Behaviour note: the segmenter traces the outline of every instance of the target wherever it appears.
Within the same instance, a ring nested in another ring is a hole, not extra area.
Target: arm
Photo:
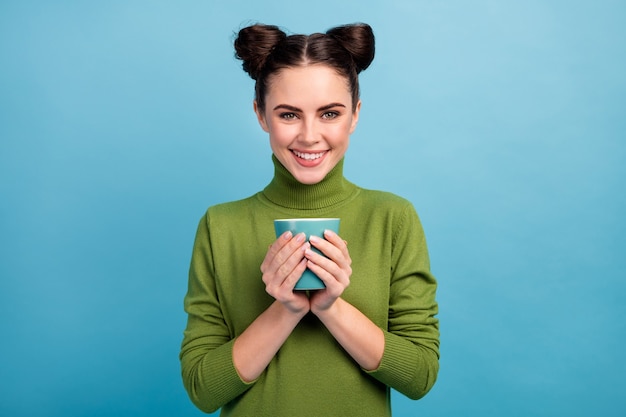
[[[329,257],[326,258],[310,250],[305,252],[308,262],[308,267],[326,284],[326,289],[318,292],[311,297],[311,310],[320,320],[339,343],[360,366],[367,370],[372,370],[378,367],[384,352],[384,336],[382,330],[360,311],[340,297],[344,290],[349,284],[351,269],[351,261],[348,251],[346,242],[332,231],[326,231],[324,240],[311,236],[311,243]]]
[[[417,214],[411,205],[406,206],[396,229],[392,245],[392,262],[393,268],[391,273],[388,328],[385,334],[385,351],[379,367],[369,374],[412,399],[421,398],[431,389],[436,380],[439,367],[439,332],[438,321],[435,316],[438,312],[438,306],[435,300],[437,283],[430,271],[428,252],[425,237]]]
[[[207,218],[203,217],[199,226],[193,251],[189,277],[189,289],[185,299],[185,309],[188,314],[188,323],[184,335],[180,356],[184,385],[193,403],[204,412],[212,412],[245,392],[266,367],[302,317],[308,312],[309,304],[304,294],[295,294],[292,288],[306,266],[302,259],[304,250],[309,247],[303,238],[282,237],[272,244],[261,268],[268,292],[278,300],[254,320],[248,328],[235,339],[228,328],[219,300],[215,283],[213,257]]]
[[[263,280],[266,285],[266,291],[277,300],[256,319],[235,341],[233,352],[233,360],[236,368],[243,381],[253,381],[262,373],[299,322],[309,310],[309,302],[305,294],[293,292],[293,288],[307,266],[303,253],[311,247],[305,240],[305,234],[300,234],[293,237],[289,231],[282,235],[271,245],[261,266],[263,274]]]
[[[233,361],[239,374],[244,381],[251,382],[260,376],[306,312],[292,312],[287,309],[280,302],[276,301],[259,316],[235,341],[233,348]]]
[[[232,361],[233,338],[225,320],[217,294],[213,258],[207,216],[201,219],[196,235],[189,273],[188,290],[184,300],[184,306],[188,316],[180,353],[180,358],[183,383],[192,402],[201,410],[209,413],[215,411],[223,405],[247,390],[249,386],[238,375]]]
[[[341,298],[339,298],[328,309],[314,312],[334,337],[352,358],[365,370],[372,370],[377,369],[383,356],[385,341],[383,331],[378,327],[366,316],[356,308]]]
[[[401,214],[394,231],[392,257],[391,263],[393,267],[391,272],[388,329],[380,329],[362,313],[339,297],[349,282],[350,260],[345,243],[329,234],[326,238],[327,242],[313,240],[310,242],[334,261],[330,262],[312,252],[307,252],[309,267],[327,284],[327,289],[316,294],[312,299],[311,310],[316,314],[346,351],[373,377],[413,399],[423,397],[434,384],[438,372],[439,344],[438,321],[434,317],[437,312],[437,305],[435,301],[436,282],[430,273],[426,243],[419,220],[412,206],[408,205]]]

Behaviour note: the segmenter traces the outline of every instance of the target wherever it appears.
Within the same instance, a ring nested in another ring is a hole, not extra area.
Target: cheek
[[[357,120],[353,119],[350,124],[348,130],[349,128],[349,134],[351,134],[355,131],[357,124]]]
[[[297,129],[295,129],[291,126],[282,125],[273,125],[270,129],[270,139],[273,143],[280,144],[288,144],[292,142],[297,134]]]
[[[352,130],[351,123],[343,123],[338,125],[334,125],[327,130],[326,135],[328,139],[338,143],[343,142],[348,140]]]

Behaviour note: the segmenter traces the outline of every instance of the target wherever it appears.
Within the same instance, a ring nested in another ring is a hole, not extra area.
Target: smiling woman
[[[350,134],[356,129],[360,107],[360,100],[353,111],[351,92],[346,87],[345,79],[328,66],[317,64],[282,70],[276,81],[270,84],[267,99],[267,108],[271,110],[265,112],[255,103],[255,109],[262,128],[269,133],[270,145],[275,156],[300,183],[313,184],[320,182],[343,157],[348,147]]]
[[[207,413],[221,408],[224,416],[391,416],[390,397],[391,387],[413,399],[422,398],[432,387],[438,374],[439,342],[435,280],[430,271],[427,248],[419,218],[410,202],[390,193],[362,189],[343,177],[343,160],[360,114],[358,73],[368,67],[374,56],[374,34],[366,23],[336,27],[323,34],[288,36],[275,26],[255,25],[242,29],[234,45],[244,68],[256,82],[254,108],[262,129],[268,133],[276,172],[267,188],[246,199],[212,206],[200,220],[193,252],[185,308],[189,316],[180,355],[184,383],[192,402]],[[273,229],[274,218],[341,218],[341,233],[325,230],[323,239],[285,232],[276,239]],[[295,286],[307,268],[325,284],[323,290],[299,291]]]

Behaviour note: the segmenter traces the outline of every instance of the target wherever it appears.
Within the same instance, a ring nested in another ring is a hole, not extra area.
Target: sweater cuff
[[[234,339],[214,351],[215,355],[211,361],[207,361],[204,365],[206,374],[220,376],[210,381],[211,386],[208,392],[213,392],[220,403],[225,404],[238,396],[245,391],[257,381],[253,381],[248,383],[241,379],[234,365],[232,354]]]
[[[415,354],[415,346],[411,343],[389,332],[384,332],[385,342],[385,347],[382,359],[378,368],[367,373],[389,386],[394,387],[405,386],[413,381],[415,370],[417,366]]]

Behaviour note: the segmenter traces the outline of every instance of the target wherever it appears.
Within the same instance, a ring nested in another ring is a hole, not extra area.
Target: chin
[[[336,164],[330,166],[326,163],[325,163],[315,168],[305,168],[298,166],[293,167],[294,169],[290,171],[296,180],[301,183],[307,185],[311,185],[316,184],[320,182],[325,179],[329,172],[333,169]]]
[[[324,161],[319,166],[312,168],[308,168],[300,166],[297,162],[291,163],[285,166],[287,169],[297,181],[303,184],[307,185],[311,185],[316,184],[322,181],[327,175],[331,171],[335,164],[328,165],[328,161]]]
[[[306,185],[311,185],[316,184],[320,182],[324,179],[325,176],[311,175],[294,175],[295,179],[299,182]]]

